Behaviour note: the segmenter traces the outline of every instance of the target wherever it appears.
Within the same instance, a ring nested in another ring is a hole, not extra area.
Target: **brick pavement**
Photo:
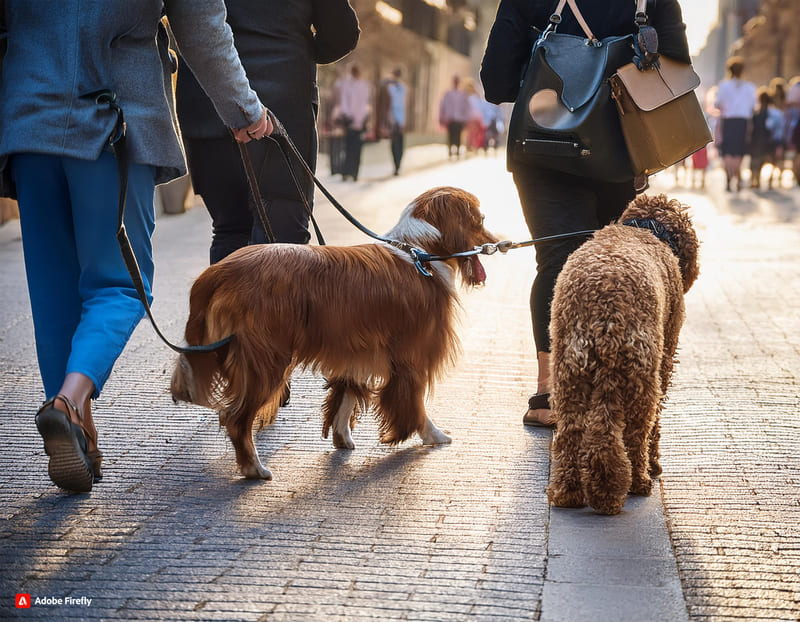
[[[509,304],[509,293],[517,290],[515,272],[487,263],[491,284],[467,296],[463,327],[464,354],[454,372],[438,386],[428,408],[433,419],[455,436],[452,446],[425,450],[416,439],[393,449],[378,445],[376,424],[366,415],[353,433],[357,447],[353,452],[337,451],[319,435],[323,380],[301,373],[294,379],[292,400],[275,425],[257,436],[258,449],[275,475],[273,482],[245,482],[234,474],[234,456],[211,411],[172,403],[167,390],[172,355],[142,322],[95,407],[106,476],[90,495],[64,496],[46,480],[46,460],[32,417],[42,397],[35,369],[30,320],[25,301],[19,242],[0,244],[0,286],[14,294],[1,313],[2,398],[7,416],[0,420],[0,493],[2,497],[0,617],[80,619],[232,620],[387,619],[433,620],[462,619],[530,620],[538,617],[545,569],[548,508],[543,494],[548,470],[549,431],[523,431],[520,421],[526,378],[533,363],[523,345],[529,337],[524,298]],[[156,314],[166,334],[178,338],[185,320],[189,282],[205,265],[209,223],[203,210],[192,210],[183,216],[159,218],[156,236]],[[359,216],[383,231],[412,196],[397,196],[378,182],[339,188],[343,196],[360,195]],[[36,607],[24,612],[11,609],[11,596],[18,591],[37,596],[93,598],[91,606]],[[352,242],[359,237],[330,212],[324,229],[332,242],[344,231]]]
[[[455,436],[450,447],[424,449],[414,440],[392,449],[378,445],[375,423],[366,415],[355,429],[353,452],[336,451],[320,435],[321,380],[302,373],[293,378],[293,399],[274,425],[257,436],[258,449],[276,477],[272,482],[244,482],[233,473],[234,455],[210,411],[172,403],[166,390],[172,357],[143,322],[116,368],[96,409],[107,477],[90,495],[63,496],[46,479],[46,457],[31,417],[41,399],[18,244],[5,228],[0,230],[0,288],[9,294],[0,304],[0,392],[7,415],[0,420],[0,617],[14,619],[293,620],[337,619],[480,620],[557,620],[588,607],[590,619],[684,619],[673,577],[676,560],[691,620],[798,619],[798,405],[796,361],[797,244],[796,205],[784,201],[712,203],[689,194],[704,241],[703,274],[687,299],[688,313],[678,370],[663,426],[663,495],[675,557],[669,558],[659,496],[630,500],[620,517],[598,517],[583,511],[549,511],[543,494],[549,468],[547,431],[522,429],[520,415],[535,370],[525,291],[533,270],[527,251],[485,260],[489,281],[484,289],[466,294],[462,326],[463,356],[429,401],[431,418]],[[357,185],[334,181],[330,187],[366,223],[381,232],[391,225],[404,202],[432,184],[460,184],[481,196],[490,226],[515,239],[522,230],[513,190],[501,164],[472,160],[459,165],[428,168],[393,181],[376,168]],[[156,236],[156,314],[166,334],[178,339],[186,315],[188,285],[205,264],[209,222],[201,209],[182,216],[160,218]],[[13,610],[10,597],[22,590],[36,596],[92,598],[93,604]],[[318,209],[329,242],[352,243],[363,239],[337,215]],[[627,618],[619,604],[637,596],[653,615]],[[672,598],[662,608],[654,594]]]
[[[680,358],[662,427],[662,460],[665,509],[691,620],[800,620],[800,333],[800,189],[765,192],[744,191],[738,196],[722,192],[721,173],[715,170],[706,195],[674,191],[693,206],[701,240],[701,276],[687,297],[687,321],[681,336]]]

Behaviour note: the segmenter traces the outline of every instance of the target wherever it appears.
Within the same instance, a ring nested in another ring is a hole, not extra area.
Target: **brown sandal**
[[[529,398],[528,404],[529,410],[525,414],[523,418],[523,424],[528,426],[539,427],[543,427],[551,429],[555,427],[555,422],[551,423],[545,423],[533,415],[531,411],[540,410],[550,410],[550,393],[537,393]]]
[[[37,413],[35,419],[37,427],[44,441],[46,454],[50,457],[48,469],[51,480],[60,487],[71,492],[90,492],[94,482],[102,478],[101,462],[103,454],[98,450],[88,451],[87,436],[96,444],[96,436],[84,427],[81,412],[70,399],[62,395],[58,395],[44,403]],[[68,413],[55,405],[56,400],[61,400],[66,407],[76,414],[81,424],[72,423]]]

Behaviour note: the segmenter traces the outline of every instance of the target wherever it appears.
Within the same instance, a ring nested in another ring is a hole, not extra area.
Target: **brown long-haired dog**
[[[296,366],[303,366],[324,375],[329,390],[324,405],[323,437],[332,429],[336,448],[354,448],[351,433],[359,407],[364,410],[374,402],[382,443],[396,444],[418,432],[424,444],[448,443],[451,439],[427,417],[423,403],[427,389],[459,349],[454,323],[457,273],[465,284],[474,286],[484,282],[486,274],[477,256],[432,262],[427,266],[433,276],[422,276],[407,253],[384,243],[346,247],[276,244],[245,247],[204,271],[192,285],[185,339],[190,345],[211,343],[233,333],[233,340],[216,353],[180,355],[171,380],[172,398],[216,409],[234,447],[239,468],[245,477],[271,479],[271,472],[261,464],[251,435],[255,419],[266,425],[274,420],[285,384]],[[477,197],[454,187],[439,187],[421,194],[405,209],[397,225],[384,237],[408,243],[434,255],[445,256],[498,240],[484,228]]]
[[[550,323],[553,385],[551,401],[557,428],[553,446],[554,468],[547,494],[552,505],[577,508],[587,503],[601,514],[619,514],[629,493],[650,495],[653,477],[660,475],[658,444],[660,436],[659,417],[671,377],[680,329],[684,319],[684,295],[698,276],[698,240],[684,205],[662,196],[640,196],[630,203],[617,224],[606,226],[570,256],[556,282]]]

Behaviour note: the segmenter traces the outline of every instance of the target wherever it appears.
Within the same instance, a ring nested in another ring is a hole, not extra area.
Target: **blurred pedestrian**
[[[800,174],[798,174],[798,162],[800,162],[800,149],[795,141],[790,140],[794,136],[797,128],[800,124],[800,74],[789,80],[786,98],[785,117],[785,135],[790,138],[788,146],[789,150],[794,153],[793,170],[795,174],[795,181],[800,184]]]
[[[729,77],[719,84],[715,103],[720,112],[720,129],[721,143],[719,147],[726,173],[726,191],[740,190],[742,185],[741,178],[741,162],[746,149],[749,126],[756,103],[756,86],[742,79],[745,66],[742,58],[737,56],[729,59],[726,66]]]
[[[329,101],[331,102],[328,128],[329,130],[328,143],[331,174],[337,175],[341,174],[344,166],[345,150],[345,145],[344,141],[345,133],[345,123],[340,111],[341,90],[341,86],[345,79],[345,76],[341,76],[338,70],[335,70],[336,76],[331,87],[329,95]]]
[[[584,178],[579,175],[532,167],[518,162],[508,161],[529,230],[533,238],[599,228],[616,219],[635,195],[633,175],[626,181],[615,183]],[[515,102],[520,88],[520,79],[530,58],[533,28],[545,29],[553,12],[553,3],[549,0],[500,0],[495,21],[491,30],[482,64],[481,73],[486,99],[494,103]],[[523,423],[527,425],[553,425],[549,402],[550,383],[550,341],[549,336],[550,308],[555,282],[569,254],[575,250],[585,238],[571,238],[560,242],[538,245],[536,249],[537,272],[531,292],[530,305],[538,365],[537,391],[529,400]],[[691,60],[678,0],[659,0],[647,18],[659,35],[659,52],[665,56],[687,63]],[[604,2],[582,2],[580,11],[596,37],[632,34],[636,28],[634,18],[635,4],[627,0],[608,0]],[[585,37],[585,33],[572,11],[563,13],[558,32]]]
[[[341,85],[339,105],[341,121],[345,128],[345,156],[342,171],[344,181],[349,177],[356,181],[359,173],[364,136],[368,117],[370,110],[370,90],[369,83],[361,77],[361,72],[358,65],[352,65],[349,76],[344,79]]]
[[[390,78],[386,79],[381,86],[380,99],[378,106],[378,122],[380,134],[390,139],[390,146],[394,167],[394,176],[398,175],[404,151],[404,135],[406,126],[407,104],[407,88],[402,79],[402,68],[395,68]]]
[[[775,134],[777,143],[773,160],[773,170],[771,174],[777,177],[779,186],[785,164],[786,154],[789,150],[788,142],[789,143],[790,136],[787,125],[786,105],[787,87],[787,81],[779,76],[771,80],[768,87],[771,100],[771,105],[781,113],[781,126]]]
[[[284,0],[264,0],[255,4],[246,0],[225,0],[228,22],[249,80],[259,96],[284,125],[289,136],[312,171],[316,170],[318,143],[316,124],[319,104],[317,85],[317,64],[331,63],[343,57],[355,47],[359,37],[358,19],[348,0],[326,0],[325,4],[310,0],[299,0],[289,3]],[[263,243],[268,241],[254,202],[239,150],[191,70],[180,64],[176,92],[177,110],[194,190],[201,196],[212,220],[210,263],[216,263],[234,251],[252,242]],[[269,225],[277,242],[306,243],[310,240],[309,215],[277,144],[272,141],[262,141],[247,147],[258,181],[258,186],[265,203]],[[303,184],[302,190],[309,207],[313,204],[313,183],[294,161],[295,177]]]
[[[706,146],[705,146],[692,154],[691,158],[692,166],[692,177],[690,187],[694,188],[696,179],[699,178],[699,188],[704,189],[705,185],[706,172],[709,163],[708,150]]]
[[[442,127],[446,128],[448,144],[448,156],[454,156],[458,160],[460,153],[462,132],[465,124],[469,118],[470,108],[467,94],[459,88],[461,78],[455,74],[452,79],[452,86],[443,96],[440,102],[439,115],[439,122]]]
[[[776,132],[782,132],[783,116],[772,104],[769,88],[762,86],[756,91],[757,107],[751,119],[748,150],[750,157],[750,188],[759,189],[761,184],[761,175],[763,167],[768,164],[774,164],[775,152],[777,143]],[[767,187],[772,188],[772,174],[771,170]]]
[[[800,123],[796,123],[794,127],[791,136],[791,145],[795,154],[793,160],[793,172],[797,183],[800,183]]]
[[[484,121],[483,98],[479,95],[473,80],[468,80],[465,85],[464,90],[467,95],[469,110],[466,126],[466,146],[468,151],[475,151],[484,147],[486,125]]]
[[[500,136],[505,130],[501,106],[488,102],[484,99],[482,102],[482,108],[484,119],[485,130],[484,149],[487,153],[489,148],[496,151],[499,142]]]
[[[48,472],[53,482],[68,491],[87,492],[103,474],[90,401],[99,396],[115,362],[144,313],[116,241],[119,173],[108,142],[117,129],[118,116],[107,104],[113,94],[124,112],[129,160],[125,226],[142,273],[146,295],[150,298],[154,271],[151,240],[154,224],[154,186],[185,174],[185,166],[165,95],[165,72],[170,62],[156,43],[165,39],[160,22],[164,10],[181,50],[213,101],[219,115],[241,143],[261,139],[273,130],[263,106],[250,86],[234,47],[222,0],[129,0],[109,3],[98,0],[62,0],[55,16],[52,3],[6,0],[0,3],[0,40],[8,43],[0,74],[0,196],[18,196],[24,254],[39,366],[47,399],[34,418],[50,459]]]

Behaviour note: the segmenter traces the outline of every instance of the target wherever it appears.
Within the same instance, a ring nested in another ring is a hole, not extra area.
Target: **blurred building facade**
[[[333,96],[335,80],[345,76],[352,64],[358,65],[364,78],[372,84],[373,92],[377,93],[382,80],[398,67],[403,70],[403,77],[409,87],[408,132],[422,136],[431,136],[441,131],[438,125],[438,107],[440,98],[450,86],[454,74],[466,79],[476,79],[483,47],[496,10],[497,0],[350,0],[359,17],[362,33],[357,49],[343,61],[332,66],[320,67],[319,75],[320,93],[320,127],[322,136],[333,130]],[[367,127],[367,135],[374,133],[374,113]]]
[[[718,23],[711,31],[705,46],[693,61],[705,85],[713,85],[725,77],[725,62],[731,55],[740,55],[745,58],[746,68],[745,78],[757,84],[766,84],[774,77],[790,78],[800,73],[800,0],[719,0],[719,12]]]
[[[758,84],[765,84],[775,77],[782,77],[787,79],[800,74],[800,0],[762,0],[759,13],[744,24],[742,36],[733,46],[732,52],[746,58],[748,79]]]

